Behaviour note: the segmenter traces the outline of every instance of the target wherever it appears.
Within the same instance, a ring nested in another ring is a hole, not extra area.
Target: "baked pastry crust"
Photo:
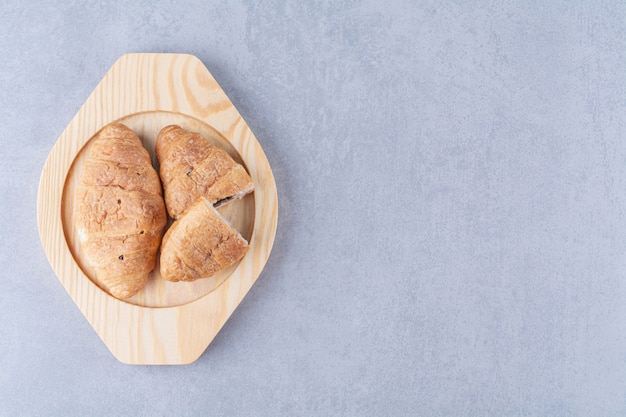
[[[198,133],[188,131],[177,125],[171,125],[164,128],[159,132],[156,144],[156,152],[160,167],[160,175],[163,185],[166,207],[171,217],[176,219],[192,204],[202,195],[210,202],[218,205],[233,199],[241,198],[254,189],[253,181],[244,168],[230,157],[226,151],[213,145]]]
[[[76,194],[77,204],[75,223],[85,258],[95,269],[97,283],[114,297],[122,299],[133,296],[145,286],[150,272],[155,267],[156,255],[167,219],[158,175],[152,166],[149,154],[136,134],[123,124],[116,123],[105,126],[93,139],[83,165]]]
[[[220,270],[231,266],[244,257],[249,247],[247,242],[218,212],[207,198],[201,197],[188,208],[170,227],[163,238],[160,259],[160,271],[163,278],[169,281],[193,281],[197,279],[210,277]]]

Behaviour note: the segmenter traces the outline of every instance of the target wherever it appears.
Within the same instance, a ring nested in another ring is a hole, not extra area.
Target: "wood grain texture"
[[[277,220],[277,193],[273,174],[262,148],[236,109],[204,65],[195,56],[180,54],[129,54],[121,57],[107,73],[62,134],[51,151],[42,171],[37,202],[38,225],[43,247],[55,273],[81,311],[116,358],[128,364],[185,364],[195,361],[207,347],[257,279],[269,256],[275,236]],[[246,167],[255,185],[254,193],[219,210],[250,242],[250,250],[239,263],[209,279],[188,283],[170,283],[162,279],[156,267],[145,289],[129,300],[121,301],[107,294],[90,277],[93,271],[83,259],[71,219],[75,204],[74,191],[89,141],[102,127],[114,121],[125,123],[139,135],[158,168],[153,150],[159,129],[173,123],[201,133],[208,140],[221,147]]]

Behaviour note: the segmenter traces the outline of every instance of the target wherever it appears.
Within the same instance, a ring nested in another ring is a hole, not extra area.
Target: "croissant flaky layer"
[[[76,194],[78,204],[75,219],[83,253],[90,264],[94,266],[98,283],[112,295],[118,298],[128,298],[140,291],[145,286],[149,273],[155,267],[156,255],[166,221],[166,214],[158,175],[152,166],[149,154],[135,133],[123,124],[116,123],[105,126],[92,140],[83,167]]]
[[[161,249],[160,264],[160,272],[164,279],[171,281],[193,281],[197,279],[210,277],[217,272],[234,264],[244,257],[249,247],[247,242],[217,211],[208,199],[201,197],[187,209],[171,226],[163,238]]]
[[[156,151],[160,166],[160,176],[163,184],[166,206],[171,217],[177,218],[202,195],[211,203],[215,203],[225,199],[240,198],[253,190],[254,186],[251,178],[243,167],[232,159],[224,149],[214,146],[198,133],[188,131],[175,124],[162,129],[157,138]]]

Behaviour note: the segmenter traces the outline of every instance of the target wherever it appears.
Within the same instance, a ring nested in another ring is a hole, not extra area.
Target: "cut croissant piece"
[[[178,218],[198,197],[203,196],[211,203],[217,206],[231,200],[241,198],[253,190],[254,186],[251,178],[243,167],[232,159],[225,150],[213,145],[200,134],[186,130],[177,125],[170,125],[160,131],[157,138],[156,151],[160,166],[160,176],[163,184],[166,207],[171,217]]]
[[[160,271],[163,278],[169,281],[193,281],[197,279],[210,277],[217,272],[230,266],[241,260],[248,250],[248,242],[222,217],[206,197],[201,197],[182,214],[180,219],[175,221],[163,237],[160,260]]]
[[[77,192],[77,207],[75,223],[84,256],[95,269],[97,283],[114,297],[122,299],[133,296],[145,286],[150,272],[155,267],[156,255],[167,218],[158,175],[152,166],[149,154],[136,134],[123,124],[116,123],[105,126],[93,139],[83,165]]]

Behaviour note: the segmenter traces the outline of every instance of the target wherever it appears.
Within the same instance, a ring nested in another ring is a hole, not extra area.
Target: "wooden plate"
[[[45,252],[55,273],[81,311],[116,358],[128,364],[184,364],[192,362],[201,355],[252,286],[268,259],[274,240],[277,221],[277,191],[271,168],[260,145],[236,109],[204,65],[195,56],[179,54],[129,54],[121,57],[107,73],[54,145],[44,166],[39,186],[37,210],[39,231]],[[211,278],[188,283],[173,283],[163,280],[157,268],[151,274],[148,285],[137,295],[124,301],[112,297],[100,288],[89,264],[84,258],[73,226],[74,192],[90,139],[105,125],[115,121],[123,122],[137,133],[158,167],[154,151],[157,132],[164,126],[175,124],[200,133],[209,141],[225,150],[248,170],[255,185],[254,193],[219,210],[250,243],[250,250],[239,263]]]

